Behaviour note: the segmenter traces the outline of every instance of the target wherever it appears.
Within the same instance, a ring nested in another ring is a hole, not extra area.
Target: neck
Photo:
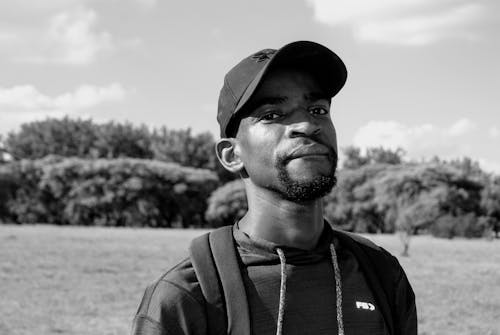
[[[307,250],[311,250],[316,246],[324,227],[322,198],[298,203],[284,199],[274,192],[264,189],[252,187],[246,187],[248,206],[248,211],[245,216],[241,219],[239,225],[241,230],[252,237],[258,237],[277,244]]]

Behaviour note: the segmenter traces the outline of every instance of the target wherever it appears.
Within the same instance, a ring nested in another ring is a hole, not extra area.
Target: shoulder
[[[158,305],[162,305],[167,304],[181,300],[192,300],[193,303],[203,304],[203,296],[193,268],[189,258],[186,258],[164,273],[157,279],[147,286],[144,298],[148,300],[150,306],[152,301]]]
[[[332,228],[336,236],[340,236],[344,239],[349,239],[358,244],[364,247],[367,247],[372,249],[376,251],[381,251],[382,249],[381,247],[377,245],[372,241],[355,233],[344,231],[334,228]]]
[[[161,328],[168,324],[171,327],[181,327],[182,320],[202,320],[204,315],[204,301],[202,293],[193,268],[188,257],[163,274],[156,280],[147,286],[138,310],[136,316],[135,323],[147,321]]]
[[[197,278],[191,261],[189,257],[187,257],[180,262],[162,275],[156,282],[163,283],[173,286],[177,287],[179,290],[184,292],[192,297],[199,302],[203,304],[203,297],[199,283]]]
[[[384,269],[391,268],[397,277],[399,276],[402,269],[396,257],[386,250],[369,239],[354,233],[343,231],[332,227],[335,236],[340,240],[341,245],[351,250],[358,258],[365,256],[378,267],[382,266]]]

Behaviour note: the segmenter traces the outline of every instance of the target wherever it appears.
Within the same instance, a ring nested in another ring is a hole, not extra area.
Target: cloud
[[[436,155],[445,158],[454,158],[473,154],[472,148],[468,142],[459,141],[458,137],[467,135],[476,129],[476,125],[471,121],[465,118],[461,118],[448,127],[439,127],[432,124],[426,124],[413,126],[409,126],[395,121],[371,121],[357,130],[353,139],[353,144],[363,149],[380,146],[393,149],[402,148],[407,152],[410,158],[420,159],[424,157],[428,158]]]
[[[463,119],[458,120],[447,129],[447,134],[453,137],[457,136],[461,136],[475,129],[477,127],[476,126],[473,122],[466,118],[461,118]]]
[[[500,173],[500,162],[496,162],[491,160],[483,159],[479,159],[478,161],[480,165],[484,170],[488,172],[492,172],[498,174]]]
[[[153,7],[157,4],[157,0],[133,0],[137,3],[147,8]]]
[[[78,65],[88,64],[96,60],[98,56],[104,52],[112,50],[113,46],[112,38],[110,33],[96,30],[97,15],[94,10],[80,8],[73,11],[62,12],[55,15],[50,18],[46,30],[39,36],[36,32],[31,35],[32,41],[29,42],[33,47],[28,49],[32,55],[18,59],[19,61],[37,63],[58,63]]]
[[[368,0],[339,0],[335,1],[323,0],[306,0],[313,7],[315,18],[320,22],[328,24],[337,24],[358,22],[364,20],[369,20],[380,19],[387,16],[414,9],[433,2],[429,0],[380,0],[376,1]]]
[[[91,5],[94,3],[103,3],[103,0],[45,0],[41,1],[25,0],[18,0],[14,1],[0,1],[0,13],[4,12],[13,13],[29,12],[42,13],[46,13],[56,10],[63,10],[77,6]],[[113,0],[107,0],[108,3],[124,5],[128,3],[137,4],[142,7],[150,8],[156,5],[158,1],[156,0],[119,0],[121,1]]]
[[[18,37],[12,32],[0,32],[0,42],[9,42],[14,40]]]
[[[42,93],[32,85],[24,85],[7,88],[0,87],[0,134],[5,134],[15,129],[24,123],[38,120],[42,120],[48,117],[58,118],[69,115],[101,121],[108,121],[108,119],[100,113],[99,114],[93,113],[91,108],[107,102],[119,102],[124,100],[126,96],[130,91],[123,88],[121,84],[117,83],[113,83],[107,86],[102,86],[82,85],[73,91],[51,96]]]
[[[488,134],[490,138],[495,139],[500,138],[500,129],[498,127],[494,126],[493,126],[488,130]]]
[[[448,38],[472,39],[476,38],[471,29],[472,25],[480,21],[485,12],[483,6],[477,3],[466,3],[456,0],[449,1],[446,6],[437,7],[435,1],[429,0],[342,0],[338,1],[318,0],[307,0],[314,10],[314,16],[317,21],[330,25],[346,25],[351,27],[355,38],[361,41],[367,41],[381,43],[417,46],[430,44]]]
[[[363,150],[374,147],[383,147],[392,149],[403,148],[407,154],[407,158],[416,160],[427,159],[437,156],[444,159],[454,159],[464,157],[469,157],[477,161],[484,170],[490,172],[500,173],[500,161],[496,156],[484,151],[480,152],[477,147],[478,143],[471,140],[478,135],[478,125],[466,118],[462,118],[443,128],[432,124],[424,124],[411,126],[395,121],[370,121],[355,132],[353,139],[353,145],[359,147]],[[484,134],[493,139],[500,138],[500,128],[493,126]]]
[[[83,109],[93,107],[104,102],[121,101],[125,98],[126,91],[119,83],[114,83],[108,86],[102,87],[87,85],[82,85],[72,92],[65,93],[52,97],[39,92],[33,85],[26,85],[16,86],[9,88],[0,88],[0,107],[3,109],[7,108],[11,110],[46,111],[70,111]]]

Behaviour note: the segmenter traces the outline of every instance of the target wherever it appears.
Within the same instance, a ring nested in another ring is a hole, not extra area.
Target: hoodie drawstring
[[[339,268],[337,256],[334,244],[332,243],[330,246],[330,250],[332,262],[334,270],[335,281],[336,301],[337,322],[338,326],[338,335],[344,335],[343,315],[342,310],[342,290],[341,279],[340,268]]]
[[[282,335],[282,329],[284,313],[285,306],[286,286],[286,259],[283,250],[277,247],[277,252],[280,260],[281,268],[281,276],[280,291],[279,304],[278,315],[277,326],[276,335]]]
[[[334,270],[335,283],[336,301],[336,306],[338,330],[338,335],[344,335],[344,331],[342,307],[342,290],[340,270],[336,252],[333,242],[330,246],[330,250],[332,263]],[[280,290],[278,314],[276,335],[282,335],[282,330],[284,315],[285,306],[286,286],[286,259],[283,250],[278,247],[276,250],[280,260],[281,268],[281,277]]]

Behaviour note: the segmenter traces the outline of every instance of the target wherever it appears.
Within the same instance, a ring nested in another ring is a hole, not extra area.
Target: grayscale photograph
[[[476,335],[500,335],[500,2],[453,0],[256,0],[172,1],[150,0],[19,0],[0,3],[0,335]]]

